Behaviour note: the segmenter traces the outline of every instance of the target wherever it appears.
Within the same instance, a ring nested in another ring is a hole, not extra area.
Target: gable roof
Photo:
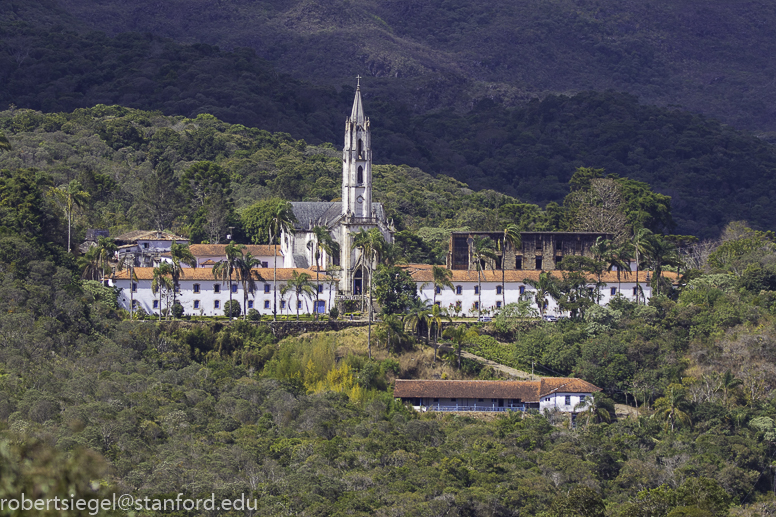
[[[225,249],[227,244],[193,244],[188,247],[195,257],[226,257]],[[251,253],[254,257],[261,256],[272,256],[274,247],[274,255],[281,257],[280,245],[245,245],[245,252]]]
[[[307,229],[313,226],[330,226],[341,216],[342,202],[291,202],[292,210],[297,221],[293,224],[296,229]]]
[[[416,397],[431,398],[486,398],[519,399],[524,402],[539,402],[540,398],[555,392],[570,393],[590,393],[601,391],[601,389],[583,380],[574,378],[542,378],[541,380],[531,381],[433,380],[406,380],[396,379],[394,393],[394,398],[412,398]]]

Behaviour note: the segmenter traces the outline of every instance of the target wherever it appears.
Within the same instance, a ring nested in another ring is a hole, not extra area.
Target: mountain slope
[[[226,49],[248,47],[295,77],[336,85],[350,84],[356,73],[384,79],[376,84],[421,111],[450,105],[451,100],[464,110],[470,100],[490,98],[512,104],[545,94],[610,89],[631,92],[647,103],[678,104],[740,127],[761,131],[776,131],[776,113],[768,100],[776,94],[772,56],[776,51],[772,28],[776,22],[776,4],[761,1],[737,2],[682,0],[671,2],[648,2],[612,0],[556,0],[476,3],[470,0],[432,0],[424,3],[401,0],[352,2],[347,1],[279,0],[258,3],[245,0],[173,0],[162,3],[150,0],[89,2],[85,0],[59,0],[56,5],[84,24],[112,35],[131,30],[171,37],[181,42],[214,44]],[[465,90],[461,98],[451,90]],[[427,91],[436,84],[436,95]]]

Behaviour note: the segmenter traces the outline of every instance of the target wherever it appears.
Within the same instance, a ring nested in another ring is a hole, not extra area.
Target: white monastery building
[[[327,313],[337,300],[362,298],[368,290],[367,279],[361,276],[368,260],[375,266],[375,257],[364,257],[354,246],[354,236],[362,231],[378,231],[387,243],[393,243],[394,226],[387,218],[383,205],[372,201],[372,153],[370,120],[365,116],[359,82],[350,115],[345,121],[341,202],[291,202],[296,221],[293,233],[282,233],[279,245],[248,245],[243,249],[261,262],[253,272],[256,291],[244,293],[249,286],[234,277],[231,288],[232,299],[239,301],[242,313],[254,308],[263,314],[272,314],[275,286],[272,273],[277,265],[278,314],[312,313]],[[585,232],[523,232],[518,250],[509,245],[502,246],[497,257],[475,263],[471,248],[475,239],[487,237],[494,241],[500,241],[502,232],[455,232],[451,236],[446,268],[451,271],[453,288],[434,288],[432,265],[414,264],[405,266],[417,284],[420,299],[433,301],[457,314],[482,315],[497,311],[504,305],[533,297],[534,290],[525,280],[538,280],[541,270],[558,277],[563,273],[556,268],[568,255],[591,256],[591,248],[598,238],[608,238],[608,234]],[[170,262],[171,242],[188,243],[185,238],[163,232],[136,231],[119,237],[119,256],[130,253],[135,256],[134,268],[114,273],[113,283],[122,290],[119,300],[123,308],[142,307],[147,313],[157,314],[171,303],[172,293],[163,292],[161,297],[152,291],[153,267],[164,261]],[[187,315],[221,315],[230,293],[228,284],[214,278],[211,268],[226,258],[225,245],[190,245],[190,250],[197,260],[197,268],[184,267],[175,296]],[[651,297],[650,272],[633,272],[605,272],[602,277],[603,287],[594,287],[597,279],[590,277],[590,289],[599,289],[600,303],[606,304],[618,295],[645,302]],[[311,300],[280,296],[281,287],[296,275],[307,273],[314,283],[318,270],[317,297]],[[332,257],[322,252],[317,265],[315,259],[317,245],[314,230],[322,226],[339,246],[339,253]],[[549,296],[543,314],[562,315],[554,299]],[[129,281],[133,271],[136,279]]]

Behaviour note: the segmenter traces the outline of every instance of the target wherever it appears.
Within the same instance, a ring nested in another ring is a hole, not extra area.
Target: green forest
[[[774,5],[765,2],[564,0],[477,3],[458,0],[359,2],[204,0],[139,1],[12,0],[0,10],[0,498],[79,497],[91,500],[124,493],[140,498],[255,498],[258,509],[206,515],[652,517],[762,517],[776,514],[776,200],[773,99]],[[337,201],[341,193],[341,125],[351,106],[357,73],[374,136],[374,200],[383,203],[398,232],[375,275],[375,297],[389,309],[367,327],[277,337],[277,327],[265,322],[167,317],[164,321],[136,320],[118,306],[119,291],[90,279],[101,258],[76,251],[89,229],[108,229],[112,237],[133,229],[170,230],[198,242],[267,243],[268,216],[282,201]],[[422,304],[400,263],[443,264],[452,230],[525,231],[606,231],[641,250],[642,265],[675,272],[677,283],[652,281],[660,290],[645,305],[619,299],[602,308],[579,271],[605,271],[601,262],[563,264],[562,285],[545,287],[573,317],[544,322],[528,309],[533,300],[512,300],[491,322],[447,321]],[[562,413],[515,412],[483,416],[418,412],[392,398],[395,378],[496,379],[504,374],[460,354],[461,350],[536,375],[578,377],[603,388],[573,425]],[[202,516],[201,512],[148,511],[144,515]],[[23,514],[0,506],[0,516]]]
[[[590,305],[579,318],[527,326],[506,314],[483,326],[472,326],[463,348],[523,370],[533,363],[541,375],[576,375],[603,388],[603,394],[572,429],[562,416],[514,413],[485,419],[456,415],[419,414],[392,400],[391,380],[411,377],[494,378],[496,372],[446,352],[435,362],[433,350],[392,316],[374,326],[373,358],[369,358],[364,330],[306,334],[278,340],[264,324],[131,321],[118,309],[115,290],[81,278],[83,264],[66,251],[67,217],[50,190],[75,181],[89,198],[74,211],[75,243],[89,226],[108,227],[113,232],[155,222],[156,212],[143,207],[142,196],[167,194],[173,223],[186,232],[205,231],[190,214],[198,203],[207,219],[209,200],[218,199],[238,224],[247,210],[297,191],[296,199],[335,199],[340,156],[330,145],[312,146],[282,134],[227,124],[207,114],[190,119],[112,106],[98,106],[65,114],[16,109],[0,114],[11,148],[3,151],[0,187],[0,452],[3,456],[1,499],[22,493],[51,496],[75,493],[90,499],[115,492],[162,498],[182,492],[192,497],[256,497],[260,514],[373,515],[404,514],[595,516],[764,515],[774,510],[772,461],[776,439],[772,385],[776,380],[771,347],[776,331],[776,244],[772,233],[753,230],[742,223],[728,225],[717,242],[689,257],[680,283],[640,306],[624,301],[602,308]],[[596,184],[618,184],[629,227],[671,228],[671,201],[643,184],[587,168],[575,171],[564,202],[546,210],[494,192],[473,192],[462,183],[405,166],[375,166],[376,198],[389,204],[405,238],[423,259],[453,226],[494,227],[508,223],[555,230],[571,223],[587,189]]]
[[[641,103],[637,97],[611,91],[545,95],[509,108],[496,99],[479,98],[469,101],[467,109],[455,109],[453,101],[431,110],[418,110],[418,103],[366,79],[363,91],[368,115],[374,123],[375,163],[418,167],[430,175],[456,178],[475,190],[493,189],[533,204],[561,203],[567,192],[566,184],[577,167],[604,168],[608,173],[648,183],[659,193],[673,197],[675,232],[713,239],[730,221],[745,220],[761,231],[774,226],[773,177],[776,155],[767,138],[755,137],[708,118],[673,107],[656,107]],[[33,109],[47,113],[64,112],[101,105],[116,105],[194,119],[200,114],[211,115],[224,122],[286,134],[314,145],[340,145],[340,126],[353,99],[353,80],[333,86],[320,81],[300,79],[279,73],[275,65],[245,47],[227,51],[205,44],[185,45],[150,34],[123,33],[111,38],[100,32],[75,33],[62,25],[40,26],[20,20],[0,24],[0,43],[6,51],[0,54],[0,103],[14,109]],[[10,139],[18,128],[5,126]]]

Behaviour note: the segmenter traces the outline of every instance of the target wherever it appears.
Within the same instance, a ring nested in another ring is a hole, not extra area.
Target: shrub
[[[172,314],[174,318],[179,319],[183,316],[184,312],[184,309],[182,305],[178,302],[177,302],[171,307]]]
[[[241,314],[241,308],[239,302],[236,300],[227,301],[224,305],[224,315],[230,318],[239,317]]]
[[[329,312],[329,315],[331,319],[337,319],[339,315],[339,311],[337,307],[332,307]]]
[[[248,313],[247,314],[247,318],[251,321],[260,321],[261,319],[261,315],[259,311],[255,309],[249,309]]]

